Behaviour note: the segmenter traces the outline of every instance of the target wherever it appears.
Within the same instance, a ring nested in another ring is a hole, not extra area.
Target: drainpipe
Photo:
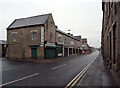
[[[64,45],[62,48],[62,53],[63,55],[62,56],[64,57]]]

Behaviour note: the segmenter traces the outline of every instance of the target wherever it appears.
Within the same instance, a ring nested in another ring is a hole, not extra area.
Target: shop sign
[[[41,43],[44,43],[44,27],[41,27]]]

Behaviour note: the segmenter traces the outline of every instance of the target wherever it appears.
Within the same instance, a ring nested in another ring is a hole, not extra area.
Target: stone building
[[[82,54],[82,40],[81,35],[77,36],[73,36],[79,41],[78,44],[79,51],[76,51],[80,54]]]
[[[101,42],[102,40],[102,46],[101,46],[103,57],[107,62],[107,64],[110,70],[116,71],[120,71],[120,45],[119,47],[120,41],[120,2],[119,0],[115,2],[103,2],[106,0],[103,0],[102,5],[103,17],[102,32],[102,37]]]
[[[56,57],[56,53],[55,38],[55,31],[56,29],[55,24],[53,19],[52,14],[44,14],[42,15],[41,15],[25,18],[18,19],[14,20],[12,24],[7,28],[7,42],[8,46],[7,55],[8,58],[37,58],[41,59],[48,58],[54,58]]]
[[[7,47],[7,42],[4,40],[0,40],[0,59],[2,57],[6,57]]]
[[[83,38],[82,41],[82,52],[83,54],[87,54],[89,51],[87,40],[87,38]]]
[[[81,43],[80,39],[81,41],[81,37],[77,38],[72,35],[66,33],[62,31],[57,28],[56,31],[56,44],[58,56],[67,56],[71,55],[80,54],[81,45],[80,41]]]
[[[54,22],[52,15],[53,14],[45,14],[41,15],[25,18],[18,19],[14,20],[12,24],[7,28],[7,42],[8,46],[7,51],[7,58],[26,58],[31,58],[36,59],[34,58],[43,59],[48,59],[55,58],[59,56],[67,56],[72,55],[81,54],[82,48],[82,41],[81,36],[73,36],[72,34],[68,34],[58,29]]]
[[[68,46],[69,40],[69,36],[67,36],[67,34],[62,31],[58,29],[56,29],[56,41],[57,53],[58,55],[56,56],[68,56],[69,50],[68,52],[69,44]]]

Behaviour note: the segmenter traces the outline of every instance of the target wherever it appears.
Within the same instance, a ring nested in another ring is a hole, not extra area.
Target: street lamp
[[[69,30],[64,30],[67,31],[71,31]]]
[[[69,33],[70,33],[71,30],[64,30]]]

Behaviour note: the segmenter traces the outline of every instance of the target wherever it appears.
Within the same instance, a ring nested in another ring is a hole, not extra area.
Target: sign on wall
[[[41,27],[41,43],[44,43],[44,27]]]

